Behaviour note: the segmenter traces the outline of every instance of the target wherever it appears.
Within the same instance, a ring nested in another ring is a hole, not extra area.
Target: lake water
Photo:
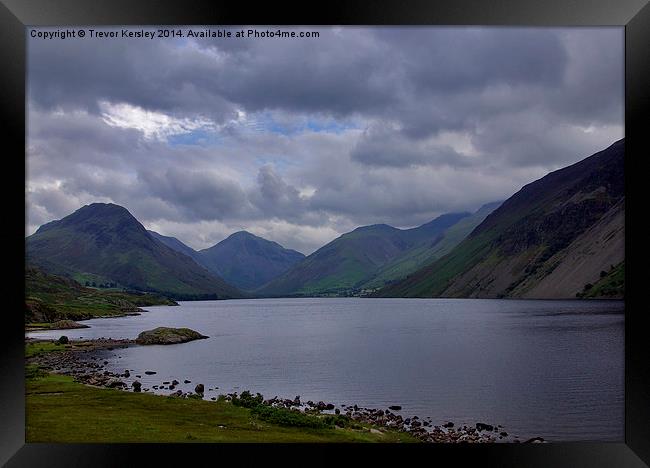
[[[351,405],[384,409],[391,405],[402,405],[402,417],[417,415],[439,425],[448,420],[462,424],[486,423],[503,425],[506,431],[523,439],[539,435],[550,441],[624,441],[624,303],[620,301],[571,301],[416,299],[308,298],[181,302],[179,307],[150,307],[140,316],[87,320],[88,329],[28,333],[30,337],[109,338],[135,338],[139,332],[159,326],[189,327],[211,338],[172,346],[140,346],[103,352],[109,363],[107,369],[120,372],[131,368],[146,388],[172,379],[193,381],[176,388],[192,392],[196,383],[204,383],[207,397],[248,389],[269,398],[276,396]],[[157,371],[157,375],[144,375],[145,370]]]

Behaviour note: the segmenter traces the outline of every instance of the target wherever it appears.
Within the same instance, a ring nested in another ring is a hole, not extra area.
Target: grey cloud
[[[176,168],[170,168],[163,172],[154,170],[138,173],[139,180],[147,186],[149,193],[167,202],[182,208],[182,212],[186,218],[191,220],[206,219],[214,219],[218,220],[233,216],[237,216],[247,209],[248,205],[246,195],[238,182],[221,176],[214,172],[207,172]]]
[[[278,109],[306,112],[323,112],[339,115],[362,113],[386,117],[387,112],[399,110],[403,119],[409,109],[400,110],[401,105],[414,96],[419,99],[432,95],[464,92],[497,84],[521,84],[552,87],[560,86],[567,66],[567,53],[558,31],[539,29],[483,28],[343,28],[342,34],[334,34],[330,28],[320,28],[321,39],[279,42],[259,39],[197,41],[195,47],[182,47],[173,41],[117,42],[98,43],[89,39],[60,44],[56,41],[29,41],[30,95],[38,103],[53,106],[69,102],[92,107],[96,99],[131,102],[146,108],[178,112],[208,112],[219,120],[232,115],[234,106],[244,106],[247,110]]]
[[[405,136],[401,131],[393,129],[386,125],[379,124],[366,130],[351,152],[351,159],[367,166],[394,167],[422,166],[429,165],[434,166],[449,165],[458,167],[472,165],[472,160],[460,154],[448,145],[424,143],[420,141],[414,141]]]
[[[84,109],[90,112],[99,113],[98,101],[126,102],[151,110],[158,110],[180,114],[202,112],[221,122],[235,115],[233,104],[203,85],[212,81],[211,75],[219,70],[212,67],[206,67],[205,57],[201,60],[194,57],[191,51],[187,54],[178,54],[177,44],[164,41],[141,41],[134,39],[115,41],[97,42],[86,35],[85,39],[65,42],[31,40],[28,45],[28,94],[33,103],[42,108]],[[220,78],[224,78],[222,69]]]
[[[505,198],[533,179],[587,156],[623,136],[623,29],[431,28],[320,28],[321,38],[312,40],[82,41],[28,41],[28,198],[31,226],[60,217],[87,202],[111,200],[127,207],[142,221],[167,227],[203,246],[232,230],[246,229],[308,252],[326,239],[363,224],[382,222],[404,227],[426,222],[441,213],[474,209],[486,202]],[[222,126],[203,144],[145,140],[139,130],[111,127],[102,121],[98,102],[124,103],[182,118],[208,117]],[[462,145],[448,144],[443,137],[450,132],[466,138]],[[328,119],[341,127],[336,131],[319,128]],[[242,109],[248,117],[244,123],[231,122]]]

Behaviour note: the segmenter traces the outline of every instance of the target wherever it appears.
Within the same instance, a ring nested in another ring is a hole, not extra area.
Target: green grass
[[[58,344],[54,341],[40,341],[38,342],[31,342],[26,344],[25,349],[25,357],[28,358],[47,353],[52,352],[63,351],[61,350],[69,349],[70,345],[62,345]]]
[[[360,429],[333,427],[292,427],[289,414],[290,410],[271,410],[272,416],[223,401],[208,401],[169,397],[86,386],[76,382],[70,377],[39,372],[35,366],[28,366],[26,386],[26,442],[31,443],[81,443],[136,442],[419,442],[410,435],[382,429],[381,435],[370,431],[370,426],[361,425]]]
[[[625,263],[624,261],[615,266],[612,266],[608,272],[601,272],[601,278],[595,284],[590,287],[586,286],[582,293],[578,293],[577,297],[582,298],[610,298],[615,297],[617,298],[624,297],[625,289]]]
[[[494,230],[479,233],[464,240],[453,250],[448,254],[416,272],[402,282],[386,287],[378,292],[376,296],[423,297],[434,297],[441,294],[448,286],[452,279],[463,272],[468,270],[478,263],[484,260],[489,255],[492,242],[499,232]]]

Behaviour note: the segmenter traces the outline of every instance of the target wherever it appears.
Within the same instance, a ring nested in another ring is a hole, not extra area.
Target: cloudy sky
[[[286,31],[319,31],[318,38],[129,39],[125,38],[28,39],[27,235],[46,222],[64,217],[85,204],[98,201],[120,203],[150,229],[176,237],[195,249],[207,248],[236,231],[244,229],[307,254],[345,232],[361,225],[384,223],[407,228],[427,222],[442,213],[477,209],[484,203],[507,198],[524,185],[555,169],[577,162],[624,136],[624,37],[622,28],[301,28],[281,28]]]

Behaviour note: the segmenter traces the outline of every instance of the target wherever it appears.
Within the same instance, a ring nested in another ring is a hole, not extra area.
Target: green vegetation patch
[[[30,342],[26,343],[25,348],[25,357],[28,358],[34,357],[38,355],[53,352],[63,351],[70,348],[68,345],[62,345],[56,341],[38,341],[34,342]]]
[[[358,429],[364,428],[346,416],[336,415],[306,414],[296,409],[277,407],[263,404],[263,396],[259,393],[253,395],[247,390],[242,392],[240,396],[234,395],[231,400],[234,405],[251,409],[251,414],[264,421],[286,427],[299,427],[320,429],[340,427],[341,428],[346,427]]]
[[[615,266],[611,266],[609,271],[601,271],[599,280],[594,284],[586,284],[582,292],[576,294],[577,297],[586,299],[589,298],[623,298],[625,293],[625,263],[624,261]]]

